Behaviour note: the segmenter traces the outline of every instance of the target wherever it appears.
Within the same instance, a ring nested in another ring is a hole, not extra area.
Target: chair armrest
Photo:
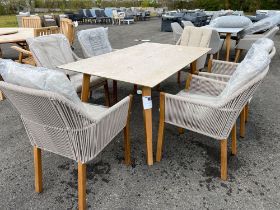
[[[238,65],[238,63],[223,61],[218,60],[214,60],[213,59],[212,64],[211,72],[217,74],[228,75],[232,75],[235,71]]]
[[[81,161],[84,163],[88,162],[95,158],[119,133],[124,128],[129,125],[130,108],[132,100],[132,96],[128,96],[113,106],[109,108],[101,115],[97,119],[95,116],[87,115],[87,117],[90,121],[94,123],[83,129],[88,131],[83,134],[87,136],[82,140],[86,146],[85,146],[87,154],[81,157]]]
[[[186,84],[186,88],[189,93],[206,95],[213,96],[218,96],[224,89],[227,84],[226,82],[221,81],[210,78],[205,77],[197,75],[190,75],[190,73],[187,82],[190,85]]]
[[[217,139],[224,139],[228,138],[228,136],[235,121],[240,111],[236,108],[225,108],[225,102],[219,99],[209,100],[204,100],[194,99],[186,97],[182,97],[165,93],[164,102],[165,110],[164,117],[164,121],[169,124],[188,129],[211,137]]]
[[[17,46],[11,46],[11,48],[19,52],[20,53],[26,54],[27,55],[32,56],[32,53],[29,51],[24,49]]]
[[[199,72],[199,74],[197,75],[204,77],[220,81],[225,82],[229,82],[227,81],[231,78],[230,77],[229,75],[224,75],[212,73],[204,72]]]

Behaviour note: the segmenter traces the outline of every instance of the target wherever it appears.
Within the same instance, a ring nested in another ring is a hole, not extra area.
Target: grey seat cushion
[[[77,73],[79,74],[76,74],[70,75],[70,80],[73,86],[76,91],[77,92],[81,92],[82,88],[83,74]],[[93,76],[91,76],[90,79],[90,87],[93,87],[98,85],[106,81],[106,79],[101,77]]]

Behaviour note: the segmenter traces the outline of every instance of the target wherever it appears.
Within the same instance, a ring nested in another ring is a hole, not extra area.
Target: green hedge
[[[144,0],[140,1],[134,0],[114,1],[116,0],[108,1],[96,0],[94,4],[93,0],[47,0],[33,0],[33,7],[40,8],[59,8],[63,11],[67,9],[68,10],[76,10],[82,8],[89,8],[98,6],[105,7],[136,7],[140,6],[145,7],[157,7],[166,6],[170,9],[187,9],[202,8],[206,10],[218,10],[228,8],[235,10],[242,10],[246,12],[254,12],[258,9],[280,9],[280,0],[194,0],[190,2],[183,0],[164,0],[158,1],[163,4],[157,4],[155,0]],[[5,5],[1,0],[0,2],[0,15],[13,14],[17,13],[19,11],[26,10],[26,0],[11,0],[5,1]]]

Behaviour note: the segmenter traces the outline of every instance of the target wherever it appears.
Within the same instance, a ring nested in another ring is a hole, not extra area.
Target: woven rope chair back
[[[41,18],[38,16],[33,16],[29,17],[22,17],[22,27],[27,28],[40,28],[42,27]]]
[[[61,18],[60,21],[60,27],[61,33],[65,35],[69,41],[70,45],[72,45],[74,41],[75,37],[75,31],[74,26],[72,20],[71,20],[67,18]]]
[[[91,125],[92,121],[86,117],[84,113],[70,101],[63,97],[57,94],[45,91],[32,89],[14,85],[4,82],[0,82],[0,88],[18,111],[20,115],[32,145],[36,145],[40,148],[69,158],[75,160],[82,158],[78,154],[77,149],[79,145],[78,139],[81,138],[82,134],[86,132],[85,128]]]
[[[34,31],[34,35],[35,37],[47,35],[54,34],[58,34],[59,32],[59,28],[56,26],[52,26],[50,27],[35,28]]]

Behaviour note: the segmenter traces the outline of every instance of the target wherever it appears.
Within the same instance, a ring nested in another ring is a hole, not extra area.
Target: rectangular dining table
[[[115,51],[105,54],[85,59],[79,60],[75,62],[59,66],[60,68],[77,72],[83,73],[83,80],[81,98],[82,102],[87,102],[89,97],[90,75],[98,76],[112,80],[125,82],[142,86],[142,95],[144,118],[144,124],[146,135],[147,159],[147,165],[153,165],[152,127],[152,106],[151,89],[182,69],[190,64],[196,64],[196,60],[208,52],[211,49],[207,48],[191,47],[175,45],[154,43],[144,43],[141,44]]]
[[[245,29],[243,28],[212,28],[214,29],[220,34],[226,34],[226,61],[229,61],[231,45],[231,38],[232,34],[237,34],[237,35]]]

